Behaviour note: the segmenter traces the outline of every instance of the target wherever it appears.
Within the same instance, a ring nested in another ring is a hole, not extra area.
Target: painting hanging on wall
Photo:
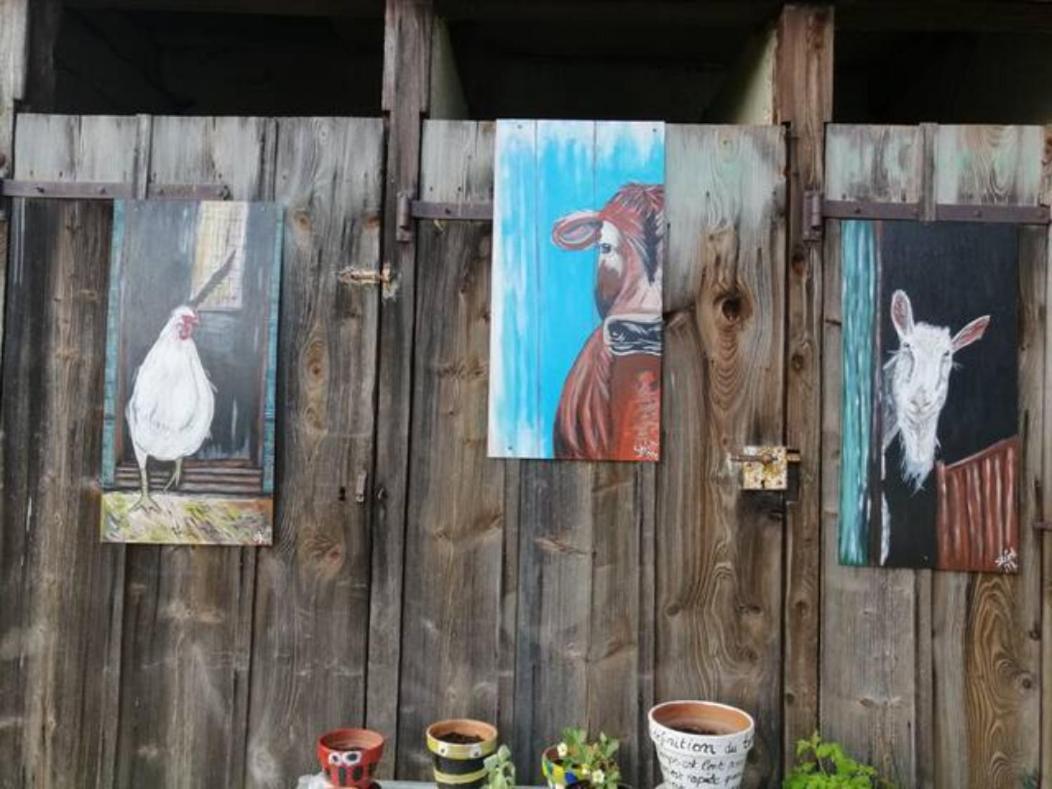
[[[496,139],[491,354],[488,440],[490,457],[655,461],[659,459],[662,339],[662,279],[665,243],[664,188],[664,127],[662,123],[624,122],[498,121]]]
[[[108,312],[103,439],[101,533],[104,542],[216,544],[270,544],[272,540],[276,345],[283,209],[271,203],[163,201],[119,201],[115,202]]]
[[[1018,228],[998,224],[849,221],[842,223],[842,432],[839,551],[842,564],[1012,573],[1018,571],[1019,529],[1020,440],[1018,433]]]

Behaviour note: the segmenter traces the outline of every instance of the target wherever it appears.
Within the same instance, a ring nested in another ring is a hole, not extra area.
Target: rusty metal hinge
[[[355,286],[362,286],[389,285],[392,280],[391,268],[387,263],[380,270],[354,267],[349,267],[340,271],[338,275],[339,282]]]
[[[801,457],[799,451],[781,446],[765,446],[747,446],[738,454],[731,456],[731,460],[742,465],[742,490],[788,490],[788,463],[799,463]]]
[[[802,232],[802,240],[811,242],[820,241],[822,237],[823,221],[823,196],[820,191],[810,190],[804,193],[803,210],[804,214]]]

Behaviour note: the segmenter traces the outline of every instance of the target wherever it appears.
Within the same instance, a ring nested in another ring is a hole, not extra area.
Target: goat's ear
[[[559,219],[554,223],[552,231],[552,240],[557,246],[569,250],[583,250],[598,242],[602,221],[596,211],[581,211],[569,214]]]
[[[990,315],[985,315],[972,321],[960,330],[954,337],[952,341],[952,347],[955,352],[977,341],[982,338],[990,322]]]
[[[892,322],[901,340],[913,333],[914,325],[911,302],[904,290],[897,290],[892,294],[890,311]]]

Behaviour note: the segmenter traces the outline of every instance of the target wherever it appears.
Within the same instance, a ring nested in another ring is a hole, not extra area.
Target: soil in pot
[[[436,736],[436,739],[453,744],[473,744],[483,742],[482,738],[476,735],[465,734],[455,731]]]

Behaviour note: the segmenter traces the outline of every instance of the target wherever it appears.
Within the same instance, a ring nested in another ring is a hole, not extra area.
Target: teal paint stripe
[[[871,419],[873,404],[873,356],[875,343],[874,326],[876,299],[876,242],[874,224],[869,221],[847,221],[842,224],[841,260],[842,264],[842,359],[843,372],[839,551],[840,563],[847,565],[868,565],[868,531],[869,523],[868,466],[871,443]]]
[[[118,385],[120,317],[121,307],[121,266],[125,228],[126,200],[114,200],[108,296],[106,346],[106,360],[104,377],[103,430],[102,440],[101,483],[105,488],[114,486],[116,460],[116,421]]]
[[[274,485],[277,354],[277,339],[280,309],[281,270],[283,247],[284,221],[284,211],[280,205],[272,205],[268,207],[274,211],[275,232],[269,298],[266,382],[266,391],[262,461],[262,492],[269,495],[273,493]]]

